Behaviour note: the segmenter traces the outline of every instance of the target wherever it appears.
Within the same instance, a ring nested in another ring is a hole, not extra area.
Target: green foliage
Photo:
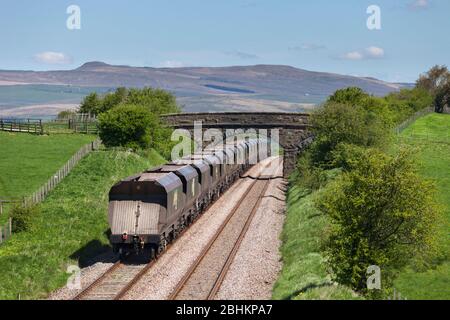
[[[107,94],[100,98],[96,93],[92,93],[85,98],[82,103],[79,111],[82,113],[90,113],[96,115],[106,112],[121,104],[129,104],[140,105],[146,108],[152,113],[157,115],[181,112],[176,102],[176,99],[174,95],[166,91],[159,89],[146,88],[140,89],[129,89],[121,87],[116,89],[116,91]]]
[[[12,208],[10,215],[12,219],[12,229],[13,233],[25,232],[31,230],[33,225],[33,219],[39,214],[39,210],[38,206],[29,206],[17,205]]]
[[[318,208],[330,218],[332,225],[331,234],[327,245],[328,263],[339,283],[349,286],[362,293],[368,293],[366,287],[366,271],[369,266],[376,265],[382,269],[383,288],[387,293],[398,269],[406,265],[412,257],[429,254],[434,246],[436,221],[439,216],[438,208],[433,197],[434,187],[429,181],[424,181],[418,174],[408,152],[402,151],[392,157],[374,149],[368,149],[357,162],[352,164],[353,169],[343,173],[317,201]]]
[[[159,118],[148,110],[147,108],[140,105],[120,105],[99,116],[99,135],[106,147],[123,147],[130,148],[135,150],[140,149],[153,148],[167,159],[170,159],[172,147],[177,143],[171,141],[172,130],[161,124]]]
[[[66,111],[62,111],[58,113],[57,118],[58,120],[62,120],[67,119],[71,117],[76,114],[74,111],[70,110],[64,110]]]
[[[80,106],[79,111],[80,113],[84,113],[88,114],[97,115],[101,112],[102,106],[102,102],[96,92],[93,92],[84,98]]]
[[[395,289],[410,300],[415,299],[450,299],[450,293],[449,289],[450,279],[450,194],[447,190],[450,190],[450,115],[433,113],[419,119],[402,132],[394,146],[396,150],[406,144],[415,150],[419,163],[419,168],[421,175],[434,181],[437,187],[437,198],[444,210],[444,219],[436,222],[439,229],[436,235],[438,246],[439,254],[430,267],[425,271],[420,268],[420,262],[412,261],[406,270],[402,270],[395,282]]]
[[[43,299],[51,292],[65,285],[69,276],[66,272],[68,266],[73,265],[85,266],[97,256],[110,250],[107,232],[108,228],[107,215],[108,193],[112,185],[123,178],[164,163],[164,159],[152,149],[141,156],[131,152],[113,151],[105,151],[93,152],[79,162],[72,172],[53,190],[49,196],[40,206],[40,212],[34,217],[33,226],[29,231],[14,234],[12,238],[0,246],[0,300],[7,299],[17,299],[20,293],[21,299]]]
[[[441,113],[443,112],[445,106],[450,106],[450,72],[446,66],[441,66],[437,65],[432,67],[428,72],[420,76],[416,83],[416,87],[427,91],[432,95],[434,99],[434,103],[436,112]]]
[[[397,124],[402,122],[415,113],[422,110],[432,106],[433,104],[433,96],[427,91],[421,88],[415,88],[413,89],[403,89],[399,92],[392,93],[385,97],[390,109],[393,116],[393,121]]]
[[[326,104],[313,114],[311,118],[311,122],[313,126],[313,131],[316,137],[315,142],[311,145],[312,161],[315,166],[321,166],[330,167],[332,159],[332,153],[339,144],[344,143],[367,147],[384,145],[390,136],[390,123],[384,118],[357,105],[345,104],[336,104],[331,102]]]
[[[151,133],[155,131],[158,126],[158,119],[144,107],[135,105],[121,105],[112,109],[105,113],[100,115],[99,120],[99,135],[106,147],[114,147],[121,146],[135,149],[144,148],[149,148],[152,144],[152,137]]]
[[[283,267],[273,289],[273,299],[294,300],[307,300],[318,299],[322,300],[345,299],[361,299],[353,291],[332,281],[325,264],[326,258],[322,243],[326,240],[329,223],[327,217],[314,206],[314,199],[318,196],[318,192],[311,193],[295,182],[289,189],[287,200],[287,213],[281,238],[282,240],[281,252],[283,259]]]

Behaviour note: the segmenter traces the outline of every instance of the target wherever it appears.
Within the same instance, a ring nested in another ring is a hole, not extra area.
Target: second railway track
[[[187,299],[191,300],[202,299],[213,299],[219,289],[236,254],[262,198],[266,192],[270,182],[274,177],[262,174],[272,162],[268,163],[258,177],[245,176],[254,180],[251,185],[239,200],[214,236],[173,292],[169,299]],[[74,300],[121,300],[130,290],[152,267],[158,259],[146,264],[142,264],[137,261],[118,261],[98,278],[75,297]]]
[[[182,279],[178,284],[168,299],[175,300],[213,300],[219,290],[242,242],[262,199],[267,191],[270,181],[275,178],[269,175],[259,175],[253,182],[246,192],[241,198],[221,226]],[[263,171],[272,164],[270,162]]]

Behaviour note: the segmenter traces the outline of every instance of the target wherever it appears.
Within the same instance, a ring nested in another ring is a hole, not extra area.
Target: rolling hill
[[[70,90],[66,95],[67,87],[74,88],[84,93],[87,87],[102,93],[120,86],[131,87],[141,87],[148,86],[165,89],[174,93],[186,112],[219,111],[298,111],[310,108],[323,101],[335,90],[350,86],[357,86],[372,94],[381,96],[397,90],[405,85],[385,82],[374,78],[364,78],[328,73],[309,71],[288,66],[276,65],[268,65],[217,67],[155,68],[145,67],[115,66],[100,62],[89,62],[76,69],[61,71],[0,71],[0,84],[11,84],[10,89],[22,86],[22,90],[30,88],[35,91],[41,86],[48,92],[49,88],[55,88],[60,95],[49,95],[49,101],[42,101],[42,95],[35,104],[52,103],[79,103],[81,97]],[[0,108],[14,112],[13,107],[28,106],[33,105],[33,98],[28,97],[25,104],[19,97],[5,101],[5,96],[0,89]]]

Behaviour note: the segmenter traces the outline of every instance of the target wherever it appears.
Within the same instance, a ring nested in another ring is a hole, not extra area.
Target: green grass
[[[314,199],[318,193],[306,194],[300,186],[296,185],[292,185],[288,193],[287,206],[287,215],[282,235],[282,242],[281,252],[283,259],[283,269],[273,289],[273,299],[280,299],[306,300],[317,299],[329,299],[333,300],[356,299],[358,298],[350,289],[332,282],[325,266],[324,256],[321,249],[321,245],[327,226],[327,220],[325,216],[314,207]]]
[[[31,194],[35,191],[42,185],[56,172],[84,145],[94,140],[95,136],[90,136],[78,134],[41,136],[22,133],[14,133],[0,132],[0,198],[19,198]]]
[[[34,299],[45,298],[49,292],[65,285],[68,277],[66,270],[69,265],[83,264],[87,260],[108,249],[107,225],[107,195],[110,188],[114,183],[123,178],[162,163],[165,161],[154,151],[150,151],[146,154],[138,155],[131,153],[119,151],[98,151],[90,154],[80,162],[70,174],[56,188],[40,206],[40,214],[34,218],[34,226],[32,230],[14,235],[10,240],[0,247],[0,299],[17,299],[20,294],[21,299]]]
[[[444,220],[441,224],[440,233],[438,237],[439,241],[440,257],[433,267],[425,272],[417,272],[410,268],[406,271],[402,272],[395,284],[397,290],[405,297],[409,299],[450,299],[450,186],[450,115],[438,114],[431,114],[419,119],[405,130],[398,138],[396,145],[397,147],[404,144],[417,148],[417,157],[420,163],[420,172],[425,177],[434,180],[438,188],[438,201],[444,206]]]

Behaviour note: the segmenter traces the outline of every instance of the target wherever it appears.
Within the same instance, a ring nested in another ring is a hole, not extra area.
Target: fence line
[[[38,119],[39,120],[33,119],[0,119],[0,131],[18,132],[22,132],[38,134],[43,134],[43,127],[42,120]]]
[[[66,177],[81,159],[91,152],[98,149],[100,147],[101,141],[98,139],[84,146],[59,170],[43,185],[35,192],[31,196],[24,198],[23,204],[25,205],[37,204],[43,201],[52,190]]]
[[[7,223],[3,226],[0,226],[0,244],[7,240],[11,237],[12,233],[12,220],[13,219],[9,218]]]
[[[397,134],[399,134],[419,118],[424,116],[425,115],[432,113],[435,111],[434,107],[429,107],[427,108],[417,112],[410,117],[394,129]]]

